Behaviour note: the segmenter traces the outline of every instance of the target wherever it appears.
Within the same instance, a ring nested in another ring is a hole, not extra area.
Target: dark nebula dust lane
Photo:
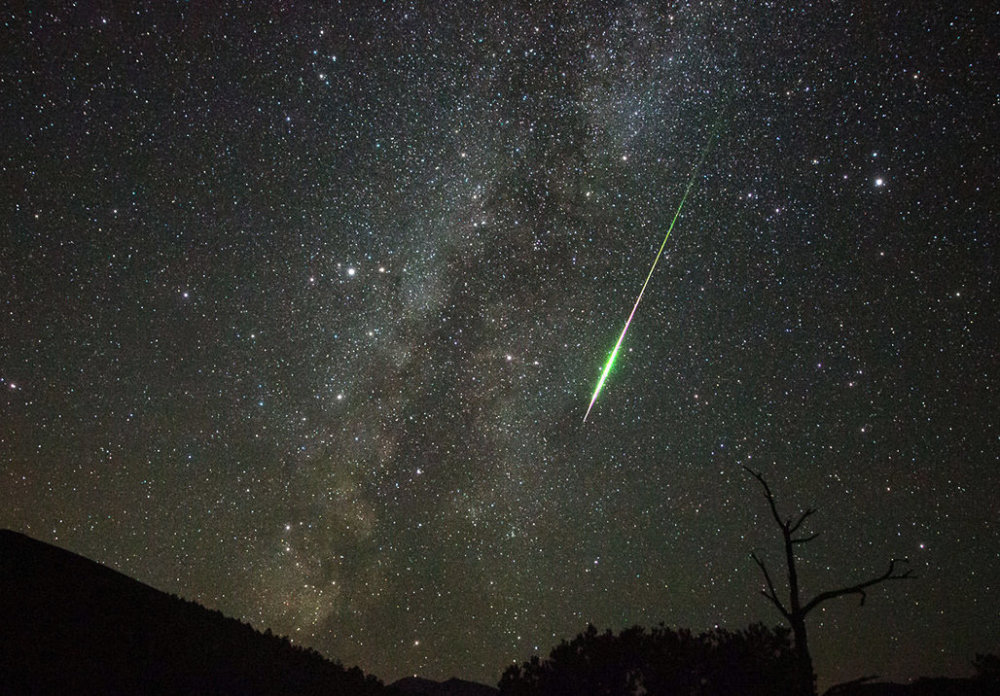
[[[385,2],[314,8],[285,3],[17,4],[3,11],[0,118],[0,524],[105,563],[146,583],[251,622],[391,681],[406,674],[496,682],[504,668],[594,625],[704,628],[778,622],[749,553],[779,562],[778,537],[744,464],[765,474],[784,509],[818,508],[809,521],[821,535],[803,554],[801,576],[806,595],[880,572],[889,558],[907,557],[919,580],[871,592],[864,608],[834,602],[809,628],[820,686],[876,672],[887,678],[967,674],[974,654],[999,650],[1000,628],[982,619],[1000,600],[998,475],[997,100],[995,13],[929,4],[898,10],[712,2]],[[643,297],[609,376],[600,373],[638,287]],[[609,383],[581,428],[595,384]],[[684,200],[674,236],[656,252]]]

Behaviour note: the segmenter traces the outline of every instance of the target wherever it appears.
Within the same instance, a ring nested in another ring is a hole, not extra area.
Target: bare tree
[[[823,592],[806,601],[802,601],[796,565],[795,546],[814,540],[819,534],[798,535],[803,523],[817,511],[809,507],[795,518],[783,518],[778,511],[772,491],[762,474],[744,466],[743,468],[760,483],[774,520],[781,530],[784,546],[788,586],[788,597],[787,604],[780,599],[773,579],[765,563],[754,553],[750,554],[763,574],[767,586],[761,592],[788,622],[792,630],[799,671],[801,694],[815,694],[815,675],[809,650],[805,619],[810,612],[826,601],[846,595],[859,595],[860,605],[864,605],[868,588],[887,581],[913,578],[912,570],[898,571],[896,565],[908,561],[895,559],[890,560],[887,570],[878,576],[849,586]]]

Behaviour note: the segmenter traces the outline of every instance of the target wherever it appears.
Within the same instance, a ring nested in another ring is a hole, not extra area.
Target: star
[[[784,620],[758,593],[750,553],[775,551],[744,462],[764,471],[787,508],[814,509],[824,546],[812,546],[800,580],[809,592],[910,554],[920,581],[870,594],[863,611],[844,605],[813,627],[819,689],[869,673],[895,680],[966,675],[971,659],[1000,643],[1000,628],[982,620],[982,607],[1000,575],[993,520],[1000,475],[996,453],[997,319],[992,178],[999,152],[988,94],[995,79],[981,42],[996,16],[973,6],[944,20],[920,5],[888,24],[829,2],[776,14],[751,3],[692,3],[665,11],[655,3],[473,3],[457,14],[416,0],[221,14],[225,21],[197,22],[182,5],[154,4],[81,24],[58,12],[9,11],[4,181],[9,233],[0,237],[5,285],[1,299],[0,525],[59,543],[158,587],[252,623],[390,682],[406,674],[496,683],[506,666],[546,652],[583,630],[659,624],[699,630]],[[703,151],[705,157],[599,400],[581,429],[588,401]],[[879,611],[897,617],[893,641],[879,627]]]

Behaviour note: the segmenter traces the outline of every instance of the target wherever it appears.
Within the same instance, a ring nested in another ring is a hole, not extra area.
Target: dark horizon
[[[0,531],[0,689],[5,695],[74,693],[79,696],[117,694],[241,694],[281,694],[307,696],[336,693],[346,696],[384,696],[388,693],[381,683],[357,669],[349,669],[268,630],[261,632],[244,623],[174,595],[167,594],[81,556],[9,530]]]
[[[982,619],[1000,600],[1000,491],[996,164],[999,160],[995,12],[930,5],[909,8],[771,7],[734,3],[410,1],[311,8],[192,3],[13,6],[3,17],[0,261],[0,524],[92,558],[145,583],[278,633],[391,681],[406,674],[484,681],[584,628],[666,624],[700,630],[780,622],[751,553],[775,567],[782,541],[744,465],[763,473],[789,516],[816,507],[800,568],[805,596],[879,575],[891,558],[906,558],[918,580],[872,589],[863,608],[844,596],[808,618],[819,688],[864,675],[874,663],[886,679],[968,674],[974,654],[1000,652],[1000,626]],[[582,424],[597,381],[682,199],[686,200],[596,405]],[[689,176],[713,137],[686,199]]]
[[[496,686],[454,677],[438,682],[414,675],[388,684],[354,666],[303,647],[262,627],[254,627],[176,595],[169,595],[82,556],[15,531],[0,528],[0,657],[5,667],[0,673],[0,687],[7,693],[146,693],[260,693],[323,694],[332,692],[362,696],[523,696],[553,693],[582,693],[603,684],[592,693],[617,693],[640,672],[642,685],[654,693],[682,693],[694,683],[702,685],[699,693],[793,694],[794,659],[792,630],[760,623],[734,630],[720,626],[699,635],[682,627],[630,627],[615,634],[590,626],[571,640],[566,636],[549,653],[505,669]],[[841,691],[848,683],[834,688],[841,694],[949,694],[973,696],[990,693],[1000,675],[1000,655],[976,655],[976,678],[959,679],[922,676],[911,685],[915,691],[897,691],[903,686],[885,682],[872,673],[857,681],[872,691]]]

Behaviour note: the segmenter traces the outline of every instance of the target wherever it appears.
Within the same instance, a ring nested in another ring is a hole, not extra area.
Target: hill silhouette
[[[475,682],[454,678],[441,682],[419,677],[405,677],[389,685],[399,692],[401,696],[499,696],[499,689]]]
[[[258,694],[375,696],[393,692],[357,668],[347,669],[314,651],[292,645],[288,639],[255,630],[250,625],[153,588],[78,555],[9,530],[0,531],[0,694],[157,694]]]
[[[468,696],[602,693],[787,694],[788,632],[756,625],[735,633],[719,630],[696,636],[685,630],[628,628],[617,635],[590,627],[571,642],[563,641],[544,661],[537,657],[507,669],[500,680],[500,689],[454,678],[443,682],[407,677],[388,687],[356,667],[347,669],[313,651],[197,604],[160,591],[81,556],[9,530],[0,530],[0,696],[51,694],[98,695],[198,695],[379,696]],[[1000,657],[981,654],[973,664],[978,674],[973,678],[923,678],[907,685],[863,680],[831,687],[825,696],[981,696],[1000,694]]]

